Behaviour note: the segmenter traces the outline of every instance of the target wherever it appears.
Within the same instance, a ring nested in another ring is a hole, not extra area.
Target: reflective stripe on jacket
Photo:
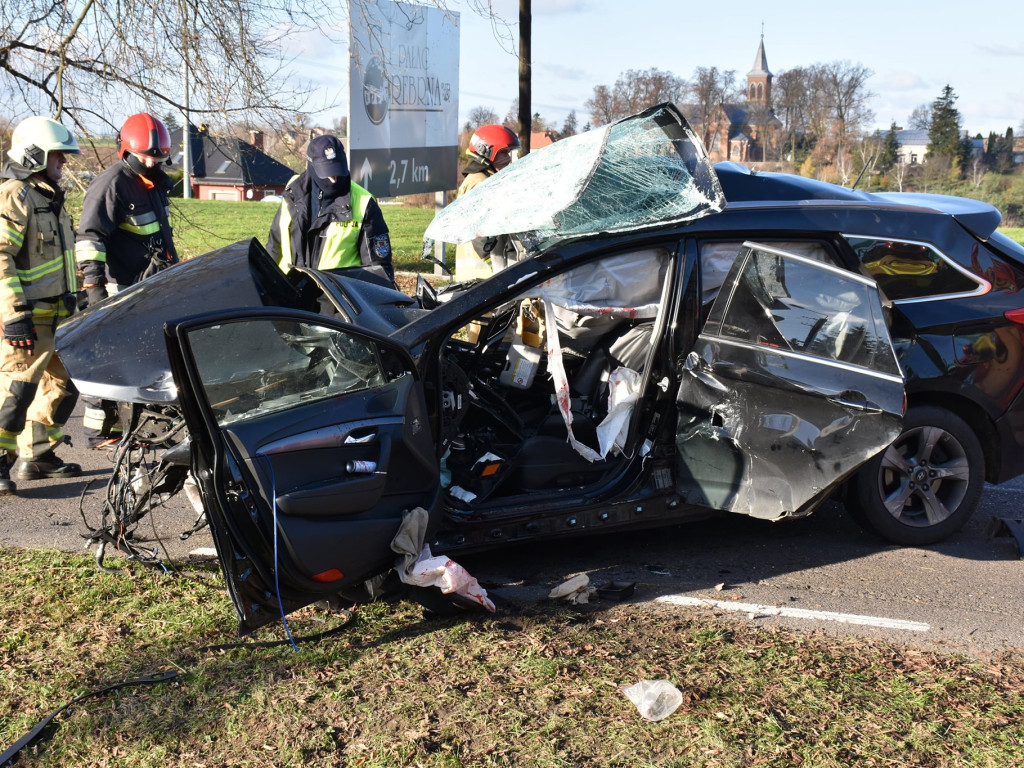
[[[73,249],[74,235],[70,219],[51,187],[34,175],[22,180],[9,180],[0,185],[0,322],[11,322],[26,317],[32,305],[43,300],[54,300],[78,290]]]
[[[120,160],[94,179],[86,191],[75,247],[76,259],[84,274],[86,284],[102,285],[108,282],[124,285],[135,284],[149,266],[152,254],[165,254],[171,263],[178,261],[173,242],[163,242],[166,238],[161,230],[161,218],[167,218],[169,211],[169,179],[162,172],[155,175],[155,182],[136,173]]]
[[[359,251],[359,233],[368,207],[374,198],[368,191],[355,183],[351,183],[350,194],[352,218],[346,221],[332,220],[326,225],[321,234],[322,242],[319,249],[319,260],[315,268],[323,270],[359,266],[363,264]],[[292,232],[292,205],[299,203],[293,203],[286,197],[281,206],[277,230],[280,243],[280,254],[273,254],[282,270],[288,271],[295,262],[295,255],[300,244],[293,243]],[[289,185],[299,178],[297,175]]]

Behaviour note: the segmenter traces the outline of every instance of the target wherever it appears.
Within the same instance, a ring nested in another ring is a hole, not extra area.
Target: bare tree
[[[908,117],[908,129],[928,130],[931,126],[932,118],[932,104],[921,104],[914,108]]]
[[[294,83],[283,87],[288,74],[281,54],[288,35],[317,26],[319,9],[309,0],[177,0],[167,3],[154,0],[126,3],[115,0],[27,0],[4,3],[0,12],[0,89],[12,111],[42,113],[69,120],[83,133],[121,118],[126,111],[144,107],[158,114],[184,110],[185,72],[188,76],[189,109],[208,122],[213,118],[244,114],[269,116],[302,106],[306,90]]]
[[[648,70],[629,70],[621,74],[612,88],[603,85],[594,87],[594,95],[583,103],[589,111],[593,125],[600,126],[641,111],[660,102],[680,102],[686,97],[687,91],[686,81],[669,72],[652,68]]]
[[[499,123],[500,119],[498,115],[492,108],[484,106],[476,106],[470,111],[468,119],[464,126],[464,131],[471,132],[482,125],[495,124]]]
[[[781,72],[775,77],[773,87],[773,104],[776,114],[783,123],[785,133],[784,138],[789,145],[791,160],[796,161],[798,146],[808,133],[810,108],[810,73],[805,69],[800,67]]]
[[[873,95],[865,86],[873,72],[862,65],[843,61],[837,61],[818,66],[815,81],[817,97],[822,100],[830,119],[831,124],[829,132],[836,142],[836,164],[844,183],[848,182],[847,151],[848,137],[855,134],[874,115],[867,104]]]
[[[851,166],[849,137],[856,135],[873,116],[867,104],[873,95],[865,86],[872,73],[862,65],[843,61],[816,64],[808,68],[809,99],[808,104],[808,127],[816,142],[811,155],[811,163],[820,178],[830,178],[844,185],[849,183]]]
[[[577,115],[575,110],[571,110],[566,117],[560,132],[560,137],[563,138],[575,135],[579,132],[579,127]]]
[[[604,125],[624,116],[615,101],[613,91],[604,85],[595,86],[593,96],[584,102],[584,106],[589,112],[591,116],[591,125],[596,126]]]
[[[890,181],[894,191],[902,192],[904,188],[904,184],[908,169],[908,164],[902,161],[898,161],[891,170],[889,175]]]
[[[707,146],[710,141],[712,111],[717,105],[737,98],[735,75],[733,70],[720,71],[715,67],[697,67],[694,71],[688,89],[688,95],[696,109],[696,116],[702,131],[702,139]]]

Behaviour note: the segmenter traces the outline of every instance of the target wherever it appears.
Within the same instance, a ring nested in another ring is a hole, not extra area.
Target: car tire
[[[847,503],[851,515],[863,526],[894,543],[915,546],[930,544],[946,538],[961,528],[973,514],[979,502],[984,483],[984,457],[979,440],[968,424],[958,415],[939,407],[927,405],[909,408],[905,417],[902,432],[892,445],[865,465],[853,479]]]

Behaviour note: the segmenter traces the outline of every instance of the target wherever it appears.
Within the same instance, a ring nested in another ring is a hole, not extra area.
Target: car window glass
[[[969,293],[979,290],[980,283],[959,269],[930,246],[922,243],[894,240],[883,240],[847,235],[847,240],[855,252],[863,272],[874,279],[887,298],[894,301],[952,294]]]
[[[189,332],[189,343],[208,403],[217,422],[221,426],[384,383],[385,379],[373,344],[365,339],[323,326],[283,319],[259,319],[233,322],[195,329]]]
[[[704,333],[715,332],[724,337],[763,347],[806,355],[894,374],[900,373],[891,348],[886,339],[880,301],[874,286],[855,275],[824,267],[795,256],[748,246],[738,262],[738,278],[730,293],[718,296]]]
[[[702,304],[709,304],[715,298],[744,242],[739,240],[732,241],[704,241],[699,244],[702,290]],[[787,252],[801,255],[813,260],[829,264],[837,264],[830,249],[823,243],[816,241],[781,241],[767,240],[760,241]]]
[[[625,231],[660,223],[688,221],[723,209],[724,197],[702,143],[674,108],[662,105],[630,118],[555,142],[510,164],[440,211],[425,231],[425,239],[458,243],[481,237],[516,234],[529,253],[572,237],[599,232]]]

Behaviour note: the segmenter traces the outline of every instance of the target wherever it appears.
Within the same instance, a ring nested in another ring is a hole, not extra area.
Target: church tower
[[[771,87],[773,76],[768,67],[764,48],[763,31],[756,55],[753,68],[747,75],[747,84],[746,93],[748,102],[763,104],[771,108]]]

